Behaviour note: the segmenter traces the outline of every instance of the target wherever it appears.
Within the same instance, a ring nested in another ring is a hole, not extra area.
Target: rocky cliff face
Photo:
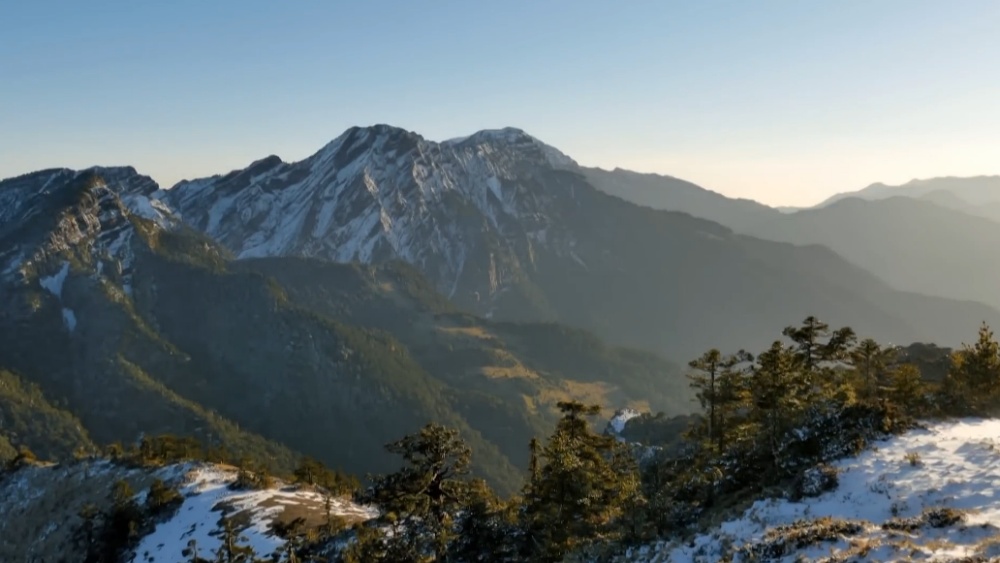
[[[569,256],[573,240],[553,213],[562,194],[551,194],[540,185],[539,174],[552,168],[572,166],[574,161],[517,129],[485,131],[464,139],[440,143],[430,142],[413,133],[385,125],[368,128],[352,128],[305,161],[288,164],[273,156],[226,175],[180,183],[162,196],[188,223],[224,244],[241,258],[290,255],[314,257],[341,262],[357,261],[369,263],[400,259],[420,267],[446,295],[488,313],[490,303],[534,268],[535,254],[541,246]]]
[[[694,357],[706,348],[766,347],[763,336],[812,314],[890,342],[928,340],[949,343],[987,317],[1000,321],[1000,313],[970,304],[900,293],[824,248],[774,243],[737,235],[720,225],[677,212],[657,211],[630,204],[596,189],[603,177],[518,129],[483,131],[462,139],[435,143],[396,127],[352,128],[305,160],[289,164],[271,156],[229,174],[185,182],[156,195],[190,226],[219,241],[240,258],[294,256],[378,264],[400,259],[414,266],[457,306],[478,314],[506,320],[557,321],[587,329],[615,343],[644,348],[678,358]],[[703,212],[722,197],[687,202]]]
[[[232,253],[180,221],[151,182],[127,168],[84,172],[50,171],[0,184],[0,193],[18,195],[17,213],[4,224],[3,247],[17,249],[4,257],[0,291],[0,367],[39,387],[40,397],[77,418],[84,431],[76,444],[131,442],[143,433],[187,434],[286,469],[295,461],[294,451],[312,454],[332,465],[359,474],[387,469],[391,460],[381,446],[433,420],[460,429],[477,452],[479,472],[510,491],[517,486],[527,441],[549,430],[557,400],[591,399],[608,405],[639,403],[658,409],[690,408],[680,377],[660,386],[653,382],[677,369],[657,356],[615,350],[586,334],[559,327],[493,323],[458,311],[413,269],[397,265],[365,267],[290,257],[234,261]],[[42,438],[20,441],[41,450],[62,452]]]

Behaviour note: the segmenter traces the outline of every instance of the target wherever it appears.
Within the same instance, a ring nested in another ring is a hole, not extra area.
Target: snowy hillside
[[[221,544],[222,527],[219,520],[223,513],[237,522],[248,522],[241,534],[259,556],[266,557],[280,549],[284,542],[270,530],[273,522],[289,520],[287,514],[304,517],[313,524],[321,525],[326,516],[326,497],[319,491],[285,486],[279,482],[275,487],[262,490],[231,490],[228,486],[236,480],[236,470],[230,467],[206,464],[194,467],[181,478],[180,491],[185,500],[172,518],[157,525],[153,532],[144,538],[135,550],[134,563],[170,563],[183,561],[187,559],[182,553],[193,539],[200,555],[204,557],[214,552]],[[368,520],[376,515],[374,511],[341,498],[330,498],[331,515],[353,521]]]
[[[558,169],[576,165],[569,157],[515,128],[479,132],[466,138],[438,143],[396,127],[380,125],[366,128],[353,127],[313,155],[300,162],[286,163],[274,155],[260,160],[245,169],[223,175],[183,182],[162,194],[163,200],[179,212],[186,222],[226,245],[241,258],[292,255],[318,257],[340,262],[359,261],[368,263],[397,258],[416,265],[431,276],[445,293],[454,294],[474,268],[482,273],[472,285],[486,297],[506,286],[510,262],[531,261],[532,246],[553,243],[545,231],[551,222],[545,194],[528,187],[521,172],[531,168]],[[496,247],[476,268],[466,267],[474,250]]]
[[[732,553],[734,561],[854,561],[960,560],[966,557],[979,557],[968,561],[985,561],[1000,556],[1000,420],[966,420],[938,423],[879,443],[856,458],[842,460],[834,466],[839,471],[839,487],[827,493],[795,502],[783,498],[755,502],[739,519],[724,522],[714,533],[699,535],[683,545],[672,544],[642,547],[629,555],[629,562],[715,562]]]
[[[310,487],[287,486],[279,481],[271,488],[260,490],[231,490],[228,486],[236,480],[237,473],[234,467],[200,462],[173,464],[157,468],[135,468],[101,459],[62,464],[45,464],[23,468],[0,480],[0,561],[64,561],[79,543],[78,533],[82,525],[80,515],[88,504],[106,510],[115,482],[125,479],[137,493],[136,501],[143,506],[148,489],[155,479],[161,479],[181,494],[184,502],[164,521],[157,522],[153,530],[141,539],[130,562],[135,563],[177,563],[190,560],[181,553],[193,539],[201,556],[210,558],[221,543],[222,515],[229,517],[239,532],[261,557],[268,556],[285,542],[270,531],[272,524],[302,517],[310,527],[326,525],[326,495]],[[330,514],[350,523],[375,517],[374,511],[339,497],[330,497]]]

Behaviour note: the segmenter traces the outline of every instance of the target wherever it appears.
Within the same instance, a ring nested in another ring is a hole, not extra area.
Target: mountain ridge
[[[940,340],[944,330],[924,328],[940,311],[965,311],[944,316],[969,317],[974,305],[925,300],[935,314],[924,313],[920,298],[897,298],[879,279],[824,250],[776,246],[763,240],[736,235],[729,226],[691,216],[695,210],[653,211],[604,193],[600,179],[617,174],[576,166],[568,156],[554,157],[546,144],[515,128],[479,132],[464,138],[437,143],[396,127],[350,128],[308,158],[293,164],[269,158],[225,175],[187,181],[161,193],[160,200],[178,211],[187,224],[222,243],[239,257],[302,256],[345,262],[382,263],[398,259],[414,265],[445,295],[466,311],[506,320],[558,321],[590,330],[614,343],[656,351],[671,357],[690,357],[706,346],[750,343],[759,331],[721,318],[722,305],[697,310],[679,296],[687,291],[701,296],[693,302],[736,300],[729,308],[759,322],[770,314],[759,305],[771,301],[785,312],[763,322],[775,328],[805,314],[811,300],[827,319],[839,315],[834,299],[858,302],[861,329],[891,340]],[[748,226],[783,214],[750,201],[737,201],[727,214],[741,215]],[[709,278],[709,262],[730,261],[749,281],[742,285]],[[917,310],[880,311],[884,294]],[[783,286],[791,304],[768,297],[766,286]],[[705,326],[730,325],[731,334],[701,334]],[[985,310],[973,316],[995,318],[997,312]],[[627,174],[659,182],[663,177]],[[676,180],[697,195],[697,186]],[[712,193],[703,207],[722,197]],[[656,306],[666,292],[669,303]],[[673,268],[651,268],[652,262]]]
[[[607,347],[589,335],[540,327],[493,324],[460,312],[428,286],[413,269],[300,262],[296,258],[270,257],[271,271],[252,260],[239,261],[210,238],[183,225],[165,207],[160,222],[142,217],[155,191],[132,171],[106,181],[97,173],[53,173],[34,178],[38,187],[51,181],[52,192],[28,208],[1,242],[19,241],[19,252],[0,265],[8,274],[0,278],[0,366],[39,386],[45,396],[79,418],[95,443],[132,442],[141,432],[192,435],[209,444],[227,443],[236,453],[270,460],[272,470],[288,470],[300,451],[356,473],[386,469],[391,460],[381,444],[431,419],[457,428],[482,454],[477,470],[506,492],[517,488],[514,463],[525,464],[527,440],[550,430],[557,400],[590,398],[609,404],[644,401],[649,409],[687,410],[689,394],[676,366],[651,354],[637,355]],[[541,334],[553,349],[576,349],[592,363],[588,371],[529,343]],[[49,443],[15,437],[18,442],[45,452]],[[419,331],[389,320],[403,318],[421,322]],[[305,272],[301,279],[278,281],[279,274]],[[14,184],[0,183],[0,193],[13,193]]]

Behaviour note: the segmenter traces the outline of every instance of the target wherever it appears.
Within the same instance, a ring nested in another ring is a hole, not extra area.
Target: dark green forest
[[[318,530],[292,525],[278,531],[288,539],[283,561],[403,562],[408,561],[526,561],[605,560],[632,546],[660,539],[678,538],[743,509],[749,501],[778,492],[794,497],[815,496],[837,487],[837,474],[825,464],[858,453],[873,441],[914,427],[929,419],[994,414],[1000,406],[1000,345],[985,323],[974,342],[950,353],[944,373],[938,373],[941,350],[927,344],[893,348],[856,335],[849,327],[834,329],[812,316],[796,326],[787,327],[771,346],[759,352],[710,350],[690,362],[688,378],[700,408],[694,416],[671,417],[647,413],[628,422],[622,440],[600,429],[602,406],[562,400],[558,405],[561,415],[550,434],[524,444],[529,465],[517,493],[503,497],[472,471],[474,453],[457,430],[433,422],[384,447],[398,461],[396,471],[367,476],[362,481],[327,468],[313,458],[302,458],[283,479],[319,486],[331,494],[348,495],[381,511],[376,519],[350,526],[332,519]],[[116,490],[110,511],[86,513],[79,538],[91,562],[116,561],[158,517],[179,503],[176,490],[155,482],[141,507],[133,501],[134,491]],[[158,435],[127,447],[113,443],[100,453],[116,462],[141,467],[194,459],[233,463],[240,468],[237,487],[267,487],[273,478],[261,460],[233,456],[222,446],[205,447],[192,438]],[[252,552],[233,524],[225,523],[226,539],[216,554],[204,554],[191,545],[190,562],[274,560]],[[35,461],[35,454],[22,447],[5,467],[11,472]],[[63,434],[65,425],[57,416],[49,425]],[[31,393],[6,378],[4,388]],[[20,421],[20,412],[4,415]]]

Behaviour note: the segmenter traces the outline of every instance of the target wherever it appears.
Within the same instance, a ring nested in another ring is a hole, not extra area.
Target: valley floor
[[[759,500],[739,518],[725,522],[716,531],[698,536],[683,544],[675,543],[642,547],[630,553],[627,560],[654,563],[715,562],[730,554],[734,561],[813,561],[822,562],[857,561],[977,561],[1000,560],[1000,419],[966,419],[955,421],[927,423],[925,427],[875,444],[856,458],[844,459],[834,465],[839,471],[839,485],[835,490],[796,502],[786,499]]]

